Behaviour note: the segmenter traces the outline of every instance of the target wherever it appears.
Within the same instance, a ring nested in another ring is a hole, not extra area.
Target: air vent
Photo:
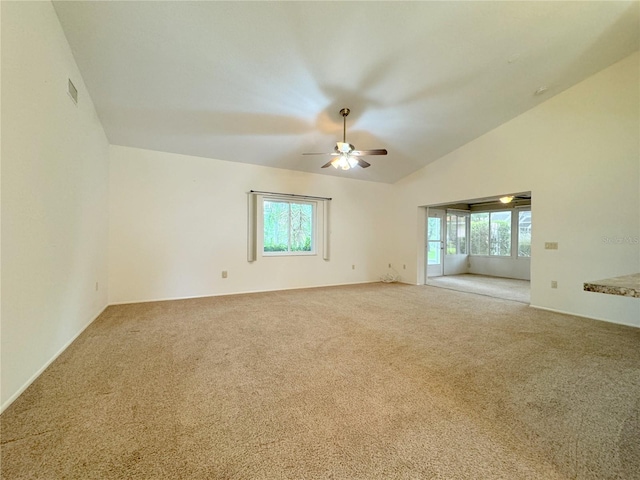
[[[68,93],[71,98],[74,102],[76,105],[78,101],[78,92],[76,88],[70,79],[68,79]]]

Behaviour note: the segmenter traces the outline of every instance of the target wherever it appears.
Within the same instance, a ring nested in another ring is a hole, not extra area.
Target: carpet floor
[[[489,276],[474,274],[462,274],[458,275],[449,275],[428,278],[428,285],[470,293],[485,295],[530,304],[530,281],[515,279]]]
[[[640,479],[640,329],[536,310],[520,303],[426,286],[367,284],[116,306],[110,307],[1,415],[1,470],[3,479],[571,479]]]

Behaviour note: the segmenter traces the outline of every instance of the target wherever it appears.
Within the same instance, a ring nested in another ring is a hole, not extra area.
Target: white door
[[[443,276],[444,235],[443,228],[443,223],[444,211],[438,210],[428,209],[426,240],[426,277]]]

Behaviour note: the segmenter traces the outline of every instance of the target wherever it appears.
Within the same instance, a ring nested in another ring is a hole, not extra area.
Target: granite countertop
[[[631,297],[640,298],[640,273],[628,275],[583,283],[585,291],[594,292]]]

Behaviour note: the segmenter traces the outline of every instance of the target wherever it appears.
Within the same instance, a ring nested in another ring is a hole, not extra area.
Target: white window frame
[[[330,211],[331,197],[314,197],[303,195],[274,193],[251,190],[247,194],[247,261],[251,263],[255,262],[260,258],[273,258],[278,256],[265,256],[258,253],[264,250],[263,244],[264,228],[263,197],[278,199],[282,198],[287,200],[298,199],[316,204],[314,215],[315,224],[313,238],[315,246],[315,257],[328,262],[331,254],[330,241],[331,234],[330,229]],[[306,253],[302,255],[298,254],[293,256],[311,258],[314,254]]]
[[[505,209],[500,209],[498,210],[479,210],[470,212],[469,223],[469,256],[480,257],[503,258],[510,258],[514,257],[514,217],[518,217],[513,214],[513,210]],[[501,213],[504,212],[510,212],[510,255],[497,255],[491,253],[491,213]],[[471,230],[471,215],[476,214],[481,214],[485,213],[489,214],[489,235],[488,242],[489,254],[474,254],[471,249],[472,245],[471,244],[472,235]],[[515,245],[517,249],[517,243]]]
[[[531,259],[531,254],[528,256],[520,255],[520,248],[519,250],[520,242],[520,212],[526,211],[531,212],[531,208],[530,207],[526,208],[518,208],[518,214],[514,215],[515,219],[515,228],[516,234],[515,245],[516,257],[519,259]],[[532,224],[531,220],[530,231],[531,235]]]
[[[263,257],[303,256],[317,256],[318,223],[317,221],[318,209],[318,202],[314,200],[298,199],[288,197],[271,195],[262,195],[260,203],[260,211],[257,217],[258,221],[258,234],[259,242],[258,249]],[[270,252],[264,251],[264,205],[266,201],[291,204],[308,205],[312,205],[311,234],[311,251],[274,251]]]
[[[445,255],[450,256],[454,256],[458,255],[465,256],[470,256],[470,211],[454,210],[446,210],[444,219],[445,227]],[[466,253],[460,253],[460,245],[461,243],[459,238],[456,233],[456,249],[457,253],[453,254],[448,253],[448,243],[449,227],[447,219],[448,215],[454,215],[460,218],[464,218],[466,238],[464,244]]]
[[[478,254],[471,254],[471,224],[469,220],[469,255],[476,257],[507,258],[510,258],[527,261],[531,259],[531,256],[525,256],[519,255],[520,232],[519,217],[521,211],[531,211],[530,205],[525,207],[517,207],[511,210],[511,254],[507,256],[488,254],[490,255]],[[471,214],[486,213],[490,214],[494,212],[508,211],[504,209],[498,210],[484,210],[471,212]]]

